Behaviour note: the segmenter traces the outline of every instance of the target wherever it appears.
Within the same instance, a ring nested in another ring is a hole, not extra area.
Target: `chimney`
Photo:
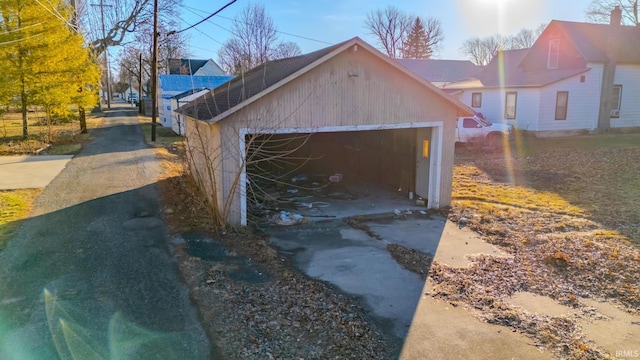
[[[615,6],[615,8],[611,11],[610,20],[610,25],[621,25],[622,15],[622,11],[620,6]]]

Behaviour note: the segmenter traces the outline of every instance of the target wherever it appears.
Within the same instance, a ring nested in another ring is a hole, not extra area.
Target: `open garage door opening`
[[[424,127],[378,130],[275,134],[247,134],[244,139],[247,155],[244,197],[248,222],[287,224],[302,220],[317,220],[397,212],[409,212],[424,211],[429,204],[430,181],[434,166],[438,163],[433,157],[437,152],[432,151],[434,135],[438,129]]]

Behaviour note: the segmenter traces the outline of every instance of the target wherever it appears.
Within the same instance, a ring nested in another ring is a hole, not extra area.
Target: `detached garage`
[[[308,187],[323,188],[337,183],[350,184],[373,183],[381,188],[409,193],[426,199],[428,208],[438,208],[450,205],[454,150],[454,136],[456,117],[473,114],[470,109],[358,38],[353,39],[306,55],[266,62],[180,108],[179,112],[184,115],[191,173],[208,197],[215,211],[226,223],[247,225],[248,208],[269,192],[269,181],[274,186],[288,186],[297,181],[308,181]],[[309,179],[317,174],[319,179]]]

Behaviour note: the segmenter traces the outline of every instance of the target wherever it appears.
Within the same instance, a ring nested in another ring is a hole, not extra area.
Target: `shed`
[[[267,62],[228,82],[177,110],[185,116],[186,131],[192,174],[213,205],[225,210],[226,222],[247,225],[247,208],[255,193],[247,190],[261,179],[277,179],[293,174],[295,170],[262,166],[260,149],[267,144],[269,157],[300,150],[303,156],[298,157],[315,162],[315,171],[343,174],[345,181],[372,181],[389,189],[401,189],[427,199],[429,208],[440,208],[450,205],[453,168],[455,123],[457,117],[472,114],[472,110],[357,37],[350,40],[304,55]]]

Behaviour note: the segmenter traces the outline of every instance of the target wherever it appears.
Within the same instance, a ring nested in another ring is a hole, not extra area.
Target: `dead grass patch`
[[[11,236],[25,218],[27,218],[33,206],[35,199],[43,189],[20,189],[18,190],[6,190],[0,191],[0,249],[2,249]]]
[[[459,160],[454,172],[454,199],[449,219],[467,225],[489,242],[500,246],[513,255],[512,260],[488,256],[476,257],[470,268],[456,269],[434,262],[429,276],[435,283],[431,295],[451,302],[464,304],[473,309],[478,317],[486,321],[510,327],[533,338],[537,346],[547,349],[559,357],[573,359],[597,359],[609,356],[592,341],[584,336],[576,323],[584,306],[580,300],[586,298],[612,302],[632,313],[640,312],[640,249],[640,209],[637,205],[640,200],[640,147],[640,134],[626,134],[582,137],[567,139],[526,139],[521,148],[508,157],[491,154],[466,154]],[[514,308],[504,299],[519,291],[526,291],[549,297],[576,310],[574,317],[561,318],[533,315]]]

